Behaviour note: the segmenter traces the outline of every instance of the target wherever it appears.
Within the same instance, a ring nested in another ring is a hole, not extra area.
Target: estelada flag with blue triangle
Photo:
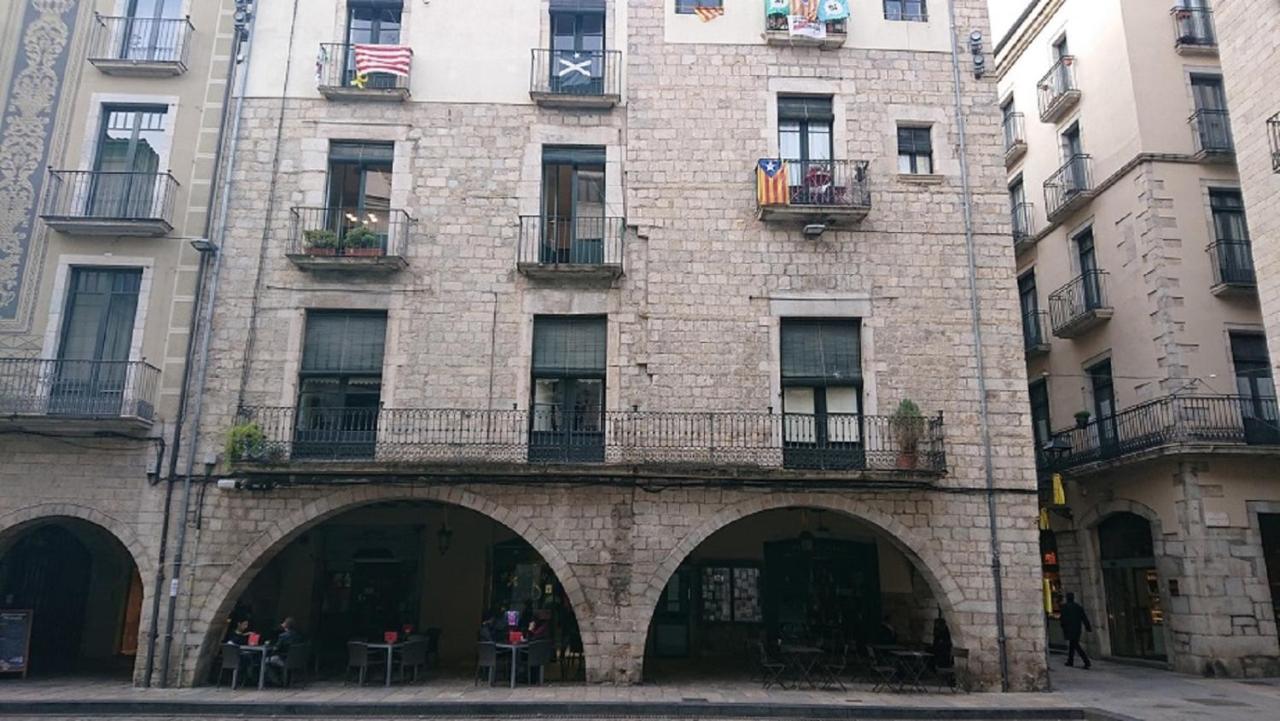
[[[774,158],[767,158],[758,160],[757,169],[757,180],[758,200],[759,206],[789,205],[789,191],[786,166],[781,160]]]

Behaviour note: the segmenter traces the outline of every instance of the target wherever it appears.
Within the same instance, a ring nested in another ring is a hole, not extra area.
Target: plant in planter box
[[[1091,417],[1091,412],[1083,410],[1074,414],[1077,429],[1084,429],[1088,427]]]
[[[239,421],[228,432],[226,443],[224,449],[224,459],[229,463],[236,463],[242,461],[262,462],[268,459],[269,454],[267,448],[266,437],[260,425],[256,422]]]
[[[352,228],[347,231],[343,240],[344,254],[352,256],[382,256],[382,250],[383,236],[364,225],[360,225]]]
[[[303,231],[306,254],[316,256],[332,256],[337,254],[338,238],[334,231],[326,229],[310,229]]]
[[[918,465],[918,446],[925,433],[927,421],[916,404],[908,399],[903,399],[890,419],[890,425],[897,444],[898,451],[897,468],[902,469],[915,469]]]

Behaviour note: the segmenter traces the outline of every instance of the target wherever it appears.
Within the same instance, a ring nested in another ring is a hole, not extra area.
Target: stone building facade
[[[1036,3],[997,49],[1010,207],[1013,214],[1025,351],[1046,518],[1042,545],[1047,583],[1053,596],[1049,627],[1052,643],[1063,642],[1053,617],[1065,591],[1078,594],[1100,630],[1086,641],[1093,652],[1107,656],[1161,661],[1182,672],[1240,676],[1275,674],[1280,653],[1276,634],[1277,494],[1270,481],[1277,471],[1277,409],[1258,296],[1265,297],[1266,273],[1251,260],[1266,236],[1269,212],[1241,193],[1243,174],[1258,174],[1257,143],[1230,132],[1246,100],[1231,89],[1231,74],[1217,55],[1229,53],[1215,28],[1215,8],[1203,3],[1182,3],[1171,10],[1154,4],[1065,0]],[[1053,499],[1053,476],[1061,477],[1066,498]]]

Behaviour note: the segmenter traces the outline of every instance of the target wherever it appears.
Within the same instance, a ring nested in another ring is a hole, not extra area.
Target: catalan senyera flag
[[[1038,522],[1039,530],[1045,531],[1051,529],[1048,509],[1042,507],[1039,511],[1039,517]]]
[[[790,195],[785,164],[777,158],[759,159],[756,172],[757,178],[758,204],[762,206],[779,205],[789,205]]]
[[[795,15],[802,16],[811,21],[816,21],[818,17],[819,5],[819,0],[791,0],[791,15]]]
[[[1047,579],[1042,579],[1042,593],[1045,612],[1048,614],[1052,614],[1054,610],[1053,605],[1053,595],[1051,582]]]
[[[693,10],[703,22],[709,22],[725,14],[725,9],[721,6],[698,6]]]
[[[367,75],[371,73],[381,73],[408,77],[413,53],[411,47],[397,45],[355,44],[353,48],[355,69],[358,75]]]

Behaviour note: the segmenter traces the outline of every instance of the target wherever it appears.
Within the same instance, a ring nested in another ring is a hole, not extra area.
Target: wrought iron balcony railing
[[[1251,241],[1247,240],[1220,240],[1208,245],[1208,251],[1212,266],[1215,291],[1231,288],[1244,289],[1256,289],[1257,280],[1252,255]]]
[[[1003,146],[1007,165],[1014,160],[1026,150],[1025,118],[1023,113],[1015,112],[1005,116],[1002,121]]]
[[[1273,172],[1280,173],[1280,112],[1266,120],[1267,133],[1271,155]]]
[[[177,75],[186,71],[189,55],[189,41],[193,28],[188,18],[157,18],[111,17],[97,15],[88,55],[88,61],[107,74],[162,75]]]
[[[771,178],[757,169],[757,190],[758,212],[762,219],[833,218],[844,217],[858,219],[865,216],[872,205],[867,161],[856,160],[765,160],[761,163],[778,163],[781,171]]]
[[[1022,324],[1024,343],[1024,352],[1026,356],[1035,356],[1048,352],[1050,347],[1050,338],[1048,328],[1048,312],[1039,310],[1031,310],[1023,313]]]
[[[406,256],[411,219],[405,211],[397,209],[361,209],[346,207],[296,207],[292,209],[293,223],[288,250],[291,258],[309,258],[317,261],[343,259],[353,260],[402,259]]]
[[[360,100],[403,100],[409,97],[409,76],[382,72],[358,73],[356,55],[357,45],[344,43],[321,43],[317,62],[317,86],[321,94],[331,99]],[[412,49],[404,46],[386,45],[381,47],[406,53],[411,57]]]
[[[50,181],[42,216],[50,226],[70,232],[147,235],[160,235],[172,231],[172,215],[178,183],[170,173],[49,170]]]
[[[616,104],[621,97],[622,57],[620,50],[577,51],[546,49],[532,49],[530,93],[541,104],[594,105],[606,106]]]
[[[766,16],[766,23],[764,35],[767,45],[823,47],[830,48],[843,46],[847,40],[848,32],[847,19],[834,20],[826,22],[824,27],[825,37],[819,38],[801,34],[792,34],[787,15],[779,15],[771,14]]]
[[[717,469],[875,471],[940,474],[946,470],[942,416],[895,418],[878,416],[711,412],[564,412],[557,410],[378,409],[261,407],[242,407],[239,422],[254,425],[263,432],[263,442],[239,450],[239,461],[262,464],[302,463],[319,461],[462,465],[559,463],[616,465],[628,468],[671,465]]]
[[[1056,220],[1092,196],[1094,189],[1092,169],[1092,157],[1086,153],[1072,156],[1044,182],[1044,191],[1047,214],[1050,220]]]
[[[0,362],[0,417],[53,417],[90,420],[125,419],[148,422],[154,419],[160,369],[141,361],[110,361],[2,358]]]
[[[1099,270],[1090,270],[1075,278],[1049,295],[1051,321],[1054,334],[1060,337],[1067,338],[1075,337],[1099,321],[1110,317],[1112,309],[1107,290],[1107,272]]]
[[[1217,109],[1198,109],[1187,119],[1192,130],[1196,156],[1201,158],[1212,155],[1230,155],[1234,153],[1234,147],[1228,111]]]
[[[1075,75],[1076,58],[1072,56],[1064,56],[1056,62],[1037,84],[1039,113],[1042,122],[1052,122],[1057,120],[1078,100],[1080,92]]]
[[[549,270],[586,270],[597,269],[616,275],[622,273],[623,257],[624,219],[619,217],[593,216],[561,217],[532,215],[520,217],[520,229],[517,252],[518,269],[526,272],[538,269]]]
[[[1012,235],[1015,247],[1019,249],[1025,246],[1035,235],[1033,217],[1034,219],[1034,204],[1023,202],[1012,207]]]
[[[1171,14],[1173,19],[1175,34],[1175,48],[1180,52],[1204,52],[1217,50],[1217,41],[1212,9],[1204,7],[1180,6],[1172,7]]]
[[[1100,461],[1112,460],[1162,447],[1198,444],[1249,446],[1280,446],[1280,409],[1275,398],[1222,395],[1218,396],[1169,396],[1137,405],[1108,417],[1092,419],[1086,425],[1057,432],[1052,443],[1056,454],[1040,448],[1042,466],[1054,469],[1066,469]]]

